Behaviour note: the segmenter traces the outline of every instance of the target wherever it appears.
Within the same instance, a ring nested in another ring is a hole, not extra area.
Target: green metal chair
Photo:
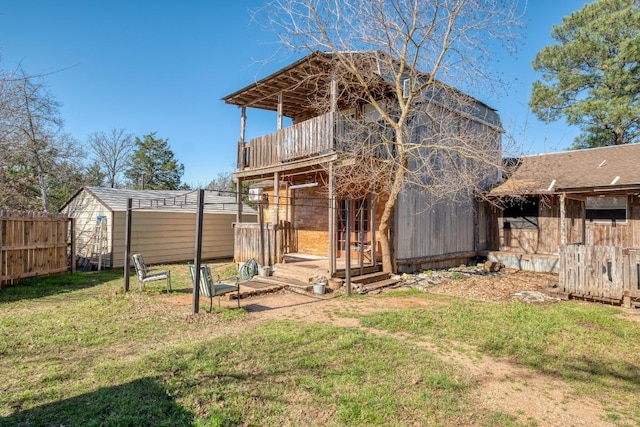
[[[144,284],[150,281],[161,280],[166,280],[167,288],[167,292],[171,292],[171,282],[170,271],[166,271],[157,273],[149,274],[147,267],[141,254],[133,254],[132,258],[140,285],[140,291],[144,290]]]
[[[200,296],[207,296],[210,300],[210,305],[209,312],[212,312],[212,305],[213,297],[218,296],[219,309],[221,306],[220,300],[222,295],[233,292],[236,292],[236,297],[238,308],[240,308],[240,294],[239,277],[234,277],[223,279],[222,280],[218,274],[214,281],[210,268],[207,264],[200,267],[200,282],[199,286]],[[191,264],[189,266],[192,282],[195,291],[195,265]]]

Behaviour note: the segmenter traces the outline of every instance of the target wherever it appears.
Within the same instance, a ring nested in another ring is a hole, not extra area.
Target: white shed
[[[197,191],[179,190],[135,190],[87,186],[81,189],[59,210],[74,219],[74,231],[76,243],[76,255],[88,259],[101,259],[103,267],[123,268],[124,264],[126,211],[128,198],[132,200],[131,253],[141,253],[148,264],[166,263],[187,261],[194,259],[197,206]],[[218,191],[205,191],[204,203],[202,259],[233,258],[234,234],[233,226],[238,210],[235,197],[219,195]],[[242,208],[242,221],[254,222],[258,219],[255,210],[245,204]]]

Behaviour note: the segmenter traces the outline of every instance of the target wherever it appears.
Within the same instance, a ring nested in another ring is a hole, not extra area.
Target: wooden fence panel
[[[639,281],[640,265],[640,250],[609,246],[565,245],[560,248],[560,257],[559,278],[561,291],[570,295],[596,299],[604,301],[622,301],[625,294],[634,298],[640,297]]]
[[[234,223],[234,261],[238,263],[242,263],[252,258],[261,263],[260,227],[258,223]],[[275,230],[273,224],[267,222],[264,226],[264,265],[273,265],[277,257],[275,243]]]
[[[626,280],[629,285],[628,293],[630,297],[635,298],[640,298],[640,249],[628,249],[628,261],[625,266]]]
[[[68,227],[69,221],[66,215],[33,212],[0,211],[0,286],[7,282],[28,277],[43,276],[64,272],[69,269],[68,249],[69,237]]]

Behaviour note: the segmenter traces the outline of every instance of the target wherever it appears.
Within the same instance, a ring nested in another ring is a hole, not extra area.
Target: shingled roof
[[[519,167],[513,172],[507,180],[490,192],[492,196],[534,194],[551,194],[565,192],[597,192],[640,188],[640,144],[630,144],[626,145],[569,151],[521,157]]]

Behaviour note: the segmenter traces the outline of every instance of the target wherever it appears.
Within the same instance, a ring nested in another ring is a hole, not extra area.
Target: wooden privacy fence
[[[13,280],[36,276],[44,276],[67,271],[69,267],[68,255],[69,231],[69,220],[66,215],[35,212],[0,211],[0,287],[4,284]]]
[[[276,258],[275,245],[275,230],[272,223],[265,223],[262,230],[263,238],[263,242],[261,245],[261,228],[259,223],[234,223],[234,261],[238,263],[242,263],[252,258],[262,265],[273,265]],[[264,261],[262,260],[261,253],[262,247],[264,247]]]
[[[561,292],[565,293],[570,297],[576,297],[614,303],[622,303],[629,307],[633,301],[636,306],[640,300],[640,249],[636,249],[607,246],[565,245],[560,248],[559,283]]]

